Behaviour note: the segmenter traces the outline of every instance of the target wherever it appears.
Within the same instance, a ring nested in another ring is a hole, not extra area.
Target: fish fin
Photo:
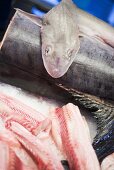
[[[42,20],[37,16],[29,13],[17,8],[15,8],[15,10],[24,14],[29,18],[37,25],[41,27],[42,27]]]

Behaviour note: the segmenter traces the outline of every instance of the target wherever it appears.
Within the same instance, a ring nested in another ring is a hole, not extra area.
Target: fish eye
[[[50,54],[52,48],[50,47],[52,46],[47,46],[45,50],[45,54],[46,56]]]
[[[70,48],[67,52],[67,58],[70,60],[73,53],[73,50],[70,50]]]

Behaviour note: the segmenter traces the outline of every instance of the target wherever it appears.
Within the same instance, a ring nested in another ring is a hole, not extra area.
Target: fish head
[[[44,65],[49,75],[50,75],[54,78],[58,78],[62,76],[66,73],[73,61],[75,57],[77,52],[74,46],[67,46],[64,44],[60,44],[56,43],[52,44],[51,42],[49,43],[48,43],[42,45],[42,49],[43,57],[42,55]]]
[[[51,76],[54,78],[58,78],[62,76],[66,73],[73,61],[79,49],[80,45],[78,27],[76,21],[72,18],[72,14],[70,12],[65,6],[66,5],[58,5],[43,18],[43,25],[41,30],[42,44],[42,57],[44,65],[46,69],[50,76]]]

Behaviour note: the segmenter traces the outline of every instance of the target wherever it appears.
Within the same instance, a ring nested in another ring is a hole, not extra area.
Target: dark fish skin
[[[68,94],[66,94],[66,91],[55,85],[48,81],[47,81],[41,77],[36,77],[35,75],[28,72],[24,71],[19,68],[8,64],[3,62],[4,63],[0,62],[0,81],[4,83],[8,84],[21,88],[34,94],[35,95],[40,95],[46,97],[50,99],[56,99],[58,101],[62,102],[63,104],[67,104],[68,102],[72,100],[72,96],[71,96]]]
[[[91,115],[95,117],[97,124],[97,133],[93,141],[93,146],[95,150],[97,155],[100,162],[107,156],[114,152],[114,107],[111,103],[107,103],[94,96],[93,96],[79,92],[73,89],[66,88],[61,85],[58,85],[61,87],[66,90],[69,94],[71,94],[74,99],[72,99],[76,105],[80,106],[89,110]]]
[[[113,120],[110,124],[110,121],[107,126],[107,130],[106,129],[106,127],[102,130],[106,131],[104,130],[109,131],[107,132],[105,132],[103,136],[102,134],[99,139],[98,139],[93,142],[93,146],[95,150],[100,162],[102,162],[103,159],[109,155],[113,153],[114,153],[114,118]]]
[[[33,17],[29,16],[30,15],[21,11],[17,10],[8,28],[4,38],[1,44],[1,51],[4,56],[2,59],[0,56],[0,62],[1,60],[5,63],[10,64],[28,72],[35,75],[37,77],[42,77],[54,83],[62,84],[70,88],[73,88],[79,91],[97,96],[108,99],[114,100],[114,86],[113,87],[114,81],[114,49],[108,45],[100,41],[86,36],[85,38],[84,36],[80,37],[81,45],[79,52],[76,56],[74,61],[67,73],[62,77],[58,79],[54,79],[49,76],[46,71],[43,65],[41,54],[40,28],[37,23],[38,18],[36,18],[35,23]]]

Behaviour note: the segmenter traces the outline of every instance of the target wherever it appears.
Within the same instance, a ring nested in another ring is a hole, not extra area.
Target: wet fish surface
[[[32,23],[32,28],[29,24],[28,32],[26,31],[27,27],[26,22],[31,23],[31,19],[27,16],[19,11],[16,14],[16,19],[14,16],[14,19],[10,26],[8,31],[4,40],[1,48],[0,61],[1,66],[6,66],[1,68],[0,69],[0,79],[7,82],[7,76],[9,76],[11,85],[12,83],[19,85],[19,80],[14,81],[16,77],[19,78],[16,74],[19,72],[25,72],[22,73],[23,81],[23,88],[27,88],[30,89],[29,85],[26,87],[24,87],[24,79],[29,77],[29,84],[31,80],[41,80],[45,82],[46,86],[50,87],[50,91],[55,88],[52,84],[62,84],[67,86],[70,88],[72,87],[83,92],[86,92],[106,98],[114,99],[112,93],[113,95],[113,83],[114,79],[113,72],[114,74],[113,67],[113,59],[114,53],[113,48],[101,43],[101,44],[90,39],[82,37],[82,50],[80,49],[79,54],[85,57],[76,58],[75,62],[72,64],[71,68],[68,72],[63,78],[55,80],[51,78],[47,75],[45,70],[41,59],[40,42],[36,40],[36,36],[40,36],[38,27]],[[93,100],[88,100],[84,95],[79,101],[80,95],[73,91],[68,91],[68,93],[64,93],[61,89],[56,90],[63,93],[63,96],[61,97],[56,94],[56,98],[57,96],[64,100],[64,95],[67,94],[68,99],[72,100],[73,98],[74,102],[79,102],[83,106],[89,110],[95,115],[98,121],[98,131],[97,135],[94,140],[93,145],[94,147],[100,162],[102,162],[105,157],[114,152],[113,142],[114,140],[114,133],[113,129],[114,125],[114,109],[112,105],[106,105],[102,103],[96,102]],[[37,33],[30,38],[29,36],[33,30],[37,29]],[[21,20],[22,24],[26,29],[19,28],[18,22],[19,24]],[[46,92],[49,97],[49,95],[46,89],[42,92],[45,96]],[[96,55],[96,49],[100,49],[97,51],[100,51],[99,55]],[[93,48],[90,48],[89,43],[95,44],[91,46]],[[24,42],[27,36],[28,38],[27,42]],[[13,70],[17,70],[17,73],[14,73]],[[14,32],[14,28],[16,28],[16,32]],[[87,49],[83,48],[85,45]],[[24,35],[20,34],[20,31]],[[52,93],[52,99],[54,96]],[[106,70],[103,69],[105,66]],[[28,76],[25,78],[24,75]],[[32,43],[30,42],[32,38]],[[36,43],[34,47],[34,42]],[[16,49],[15,51],[11,49]],[[24,20],[22,19],[24,16]],[[98,56],[98,58],[95,57]]]
[[[114,31],[113,27],[112,27],[101,20],[79,9],[72,1],[73,0],[62,0],[58,5],[51,9],[48,13],[43,16],[42,20],[41,31],[42,51],[42,55],[43,63],[48,73],[51,77],[57,78],[62,77],[68,70],[74,60],[75,56],[80,57],[76,55],[78,53],[80,46],[80,41],[79,36],[86,36],[101,42],[105,44],[107,44],[114,48]]]
[[[53,115],[55,120],[58,122],[58,125],[54,125],[56,124],[55,121],[53,126],[57,127],[56,126],[60,125],[60,130],[57,131],[60,132],[61,140],[58,145],[62,145],[60,148],[65,151],[68,162],[71,170],[77,170],[81,169],[88,170],[94,170],[100,169],[98,161],[95,153],[92,147],[90,137],[89,130],[87,124],[85,120],[81,115],[79,110],[78,107],[70,103],[60,108],[56,109],[54,115]],[[60,138],[57,135],[56,138]],[[60,141],[59,139],[57,140]],[[84,138],[84,143],[83,141]],[[86,143],[86,148],[85,146]],[[93,163],[88,163],[91,162]]]
[[[114,92],[114,85],[113,87],[114,81],[114,49],[110,46],[97,40],[93,39],[90,37],[80,37],[81,46],[79,51],[75,58],[73,63],[68,71],[62,78],[56,79],[51,78],[47,73],[43,65],[41,54],[41,45],[40,32],[40,28],[33,20],[30,15],[23,12],[24,11],[17,10],[9,26],[1,44],[1,48],[0,63],[6,63],[9,65],[15,66],[22,70],[23,70],[37,77],[42,77],[51,82],[60,83],[68,87],[87,93],[105,98],[114,100],[114,96],[112,95]]]

